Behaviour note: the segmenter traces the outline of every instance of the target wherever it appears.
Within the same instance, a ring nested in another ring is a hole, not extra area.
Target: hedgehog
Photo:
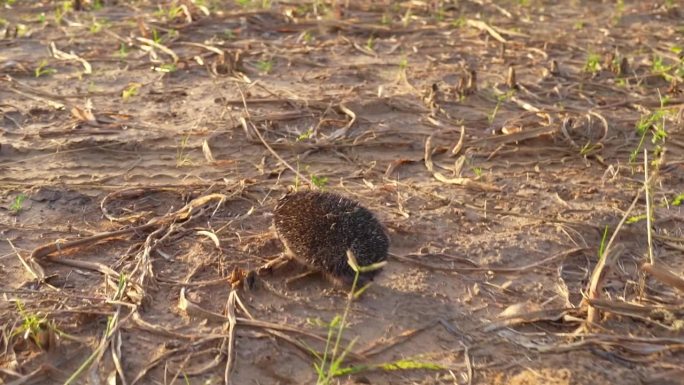
[[[335,284],[342,286],[352,286],[356,272],[348,265],[347,251],[351,251],[356,258],[359,266],[366,266],[386,260],[389,246],[389,239],[384,227],[376,218],[373,213],[355,201],[333,193],[312,191],[287,192],[275,207],[273,220],[277,235],[284,245],[286,253],[296,261],[314,271],[320,272]],[[364,285],[373,279],[378,270],[359,273],[357,284]]]

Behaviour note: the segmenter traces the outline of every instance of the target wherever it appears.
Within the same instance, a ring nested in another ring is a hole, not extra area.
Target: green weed
[[[455,28],[461,28],[465,27],[467,23],[467,19],[463,16],[460,17],[456,19],[451,22],[451,26]]]
[[[128,46],[124,43],[122,42],[118,51],[117,52],[117,56],[122,59],[126,58],[128,55],[129,51]]]
[[[313,40],[313,34],[309,31],[305,31],[302,35],[302,40],[306,43],[308,44],[312,42]]]
[[[140,88],[141,84],[137,83],[131,83],[127,88],[122,91],[122,100],[127,101],[131,98],[137,95]]]
[[[472,167],[472,170],[476,177],[481,177],[483,173],[483,171],[481,167]]]
[[[313,128],[309,128],[307,131],[299,135],[296,140],[298,142],[307,140],[311,138],[314,132]]]
[[[24,201],[28,198],[26,194],[20,193],[21,194],[17,195],[12,203],[9,208],[10,212],[15,215],[22,211],[23,209],[23,205]]]
[[[399,63],[399,67],[401,71],[405,71],[408,69],[409,65],[408,59],[405,57],[401,59]]]
[[[358,297],[368,286],[362,288],[357,290],[358,279],[361,273],[373,271],[379,269],[385,265],[386,261],[381,262],[366,266],[359,266],[358,262],[351,250],[347,250],[347,261],[350,267],[354,270],[355,274],[351,289],[348,295],[347,302],[342,316],[336,315],[328,325],[328,331],[325,349],[322,356],[318,355],[317,360],[313,365],[318,375],[316,385],[328,385],[332,383],[334,377],[345,374],[346,369],[341,368],[344,360],[353,347],[358,337],[353,338],[345,348],[340,351],[342,337],[348,327],[347,319],[350,312],[352,300]]]
[[[60,6],[56,7],[54,13],[54,19],[56,23],[57,24],[61,24],[62,21],[64,16],[69,13],[73,10],[73,6],[72,1],[62,1]]]
[[[667,136],[667,132],[665,126],[665,119],[670,113],[669,109],[665,108],[665,106],[669,101],[668,97],[661,97],[660,100],[661,107],[649,114],[642,116],[636,124],[636,131],[640,136],[640,140],[637,148],[632,151],[629,159],[630,163],[634,163],[638,155],[642,150],[647,134],[650,132],[652,136],[651,142],[656,145],[655,152],[658,153],[662,150],[662,146]]]
[[[371,51],[375,50],[374,49],[375,44],[375,40],[373,36],[371,34],[368,39],[366,43],[366,48],[370,50]]]
[[[171,73],[176,71],[178,69],[177,68],[176,64],[172,63],[165,63],[160,66],[155,68],[156,71],[166,73]]]
[[[321,189],[327,185],[328,181],[328,177],[316,176],[318,175],[311,174],[311,181],[316,187],[321,188]]]
[[[497,100],[497,102],[494,108],[491,113],[488,114],[488,120],[489,124],[492,124],[495,118],[502,103],[510,98],[515,95],[515,91],[514,90],[510,90],[504,94],[496,96]]]
[[[601,68],[600,62],[601,60],[601,56],[597,54],[593,53],[590,53],[587,58],[585,63],[584,70],[585,72],[589,73],[594,74],[599,72]]]
[[[42,348],[41,343],[41,335],[49,325],[49,323],[46,316],[42,316],[36,313],[31,313],[26,310],[22,302],[17,300],[16,303],[17,310],[22,320],[21,324],[12,332],[12,336],[21,335],[25,340],[28,339],[32,340],[40,348]]]
[[[44,75],[51,75],[58,72],[56,71],[58,70],[51,68],[47,67],[49,63],[47,59],[42,59],[36,68],[34,72],[35,73],[35,77],[38,78]]]
[[[261,72],[266,73],[266,74],[270,73],[273,67],[273,61],[271,60],[261,60],[257,62],[257,66]]]
[[[109,25],[108,21],[105,19],[101,20],[94,19],[89,29],[91,33],[95,34],[99,32],[103,29],[108,27]]]

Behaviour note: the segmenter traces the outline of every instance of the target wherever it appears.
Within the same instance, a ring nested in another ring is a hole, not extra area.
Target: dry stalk
[[[684,293],[684,278],[680,277],[669,270],[651,263],[645,263],[641,266],[641,270],[649,274],[662,283],[666,284],[679,290]]]
[[[592,273],[587,296],[590,299],[599,299],[605,278],[607,277],[615,262],[621,255],[625,249],[623,245],[619,245],[608,252],[604,252]],[[590,328],[594,325],[598,324],[600,320],[600,314],[599,310],[589,303],[588,306],[585,328]]]
[[[439,172],[434,170],[434,165],[432,159],[432,147],[431,145],[434,133],[426,138],[425,147],[424,160],[427,170],[432,174],[434,178],[441,182],[448,184],[459,185],[464,187],[482,191],[495,192],[501,191],[500,187],[491,184],[475,181],[469,178],[455,177],[457,178],[448,178]]]

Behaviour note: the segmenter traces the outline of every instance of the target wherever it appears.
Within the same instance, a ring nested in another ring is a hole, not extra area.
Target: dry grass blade
[[[487,137],[473,141],[472,144],[478,144],[485,143],[493,145],[497,145],[520,142],[526,140],[540,137],[546,135],[550,135],[557,132],[558,128],[551,126],[547,127],[541,127],[503,135],[499,135]]]
[[[51,42],[49,47],[51,52],[52,56],[59,60],[73,61],[74,60],[79,62],[83,65],[85,74],[92,74],[92,67],[89,62],[75,54],[73,52],[69,53],[59,50],[56,46],[54,42]]]
[[[205,309],[193,303],[186,298],[185,293],[185,289],[181,289],[178,306],[178,308],[186,312],[190,317],[205,318],[210,321],[223,323],[229,321],[228,317],[222,315]],[[296,333],[316,339],[325,343],[325,338],[302,330],[291,326],[272,323],[248,318],[236,317],[237,324],[246,326],[292,332]]]
[[[351,128],[356,121],[357,117],[355,113],[343,104],[339,105],[340,110],[350,117],[350,121],[343,127],[335,131],[330,135],[330,139],[333,140],[346,137],[350,128]]]
[[[187,220],[198,208],[214,200],[218,200],[220,205],[228,198],[222,194],[210,194],[194,199],[182,208],[165,216],[152,219],[146,224],[130,228],[109,232],[105,232],[81,239],[70,241],[64,241],[60,240],[40,246],[33,250],[31,257],[37,259],[42,259],[48,257],[53,261],[58,260],[50,255],[51,254],[94,244],[100,241],[114,238],[133,233],[143,232],[153,228],[157,227],[157,231],[166,225],[179,221]]]
[[[462,149],[464,144],[465,132],[465,127],[466,126],[462,125],[460,130],[460,134],[459,139],[455,145],[450,152],[451,156],[455,156],[459,154]]]
[[[183,334],[172,331],[167,328],[151,323],[141,318],[139,312],[135,311],[132,315],[131,320],[137,327],[150,333],[165,337],[168,337],[181,340],[195,340],[199,338],[195,335]]]
[[[641,266],[641,270],[647,273],[652,276],[657,280],[661,282],[677,289],[682,292],[684,292],[684,278],[680,277],[669,270],[659,266],[654,265],[650,263],[645,263]]]
[[[502,328],[515,326],[523,324],[544,321],[559,321],[573,309],[543,309],[537,304],[527,302],[515,304],[510,306],[499,315],[500,320],[491,323],[483,328],[483,331],[489,333]]]
[[[207,162],[211,164],[215,164],[216,163],[216,159],[214,157],[208,142],[205,138],[202,145],[202,150],[204,155]]]
[[[174,51],[167,47],[153,40],[138,36],[139,37],[136,37],[137,40],[150,46],[158,49],[164,52],[170,56],[172,57],[173,61],[174,64],[179,62],[179,58],[178,56]]]
[[[502,191],[499,187],[491,184],[475,181],[471,179],[459,177],[453,178],[448,178],[441,173],[434,170],[434,165],[432,159],[432,141],[433,135],[430,135],[426,140],[425,145],[424,160],[427,170],[432,174],[434,178],[441,182],[448,184],[459,185],[464,187],[482,191],[495,192]]]
[[[116,376],[118,373],[118,377],[122,385],[126,385],[128,384],[126,380],[121,359],[122,355],[121,351],[122,343],[121,331],[117,331],[114,336],[113,340],[111,344],[111,353],[113,362],[115,367],[115,371],[112,376],[115,384],[116,384]]]
[[[278,154],[265,140],[255,125],[252,124],[252,128],[262,143],[273,156],[294,173],[296,174],[300,181],[307,183],[314,191],[318,187],[296,169],[293,167]]]
[[[224,329],[227,329],[228,337],[224,341],[221,351],[224,351],[226,344],[227,346],[227,353],[226,351],[227,360],[224,373],[224,384],[229,385],[231,382],[230,377],[233,370],[233,364],[235,359],[234,355],[235,355],[234,349],[235,345],[235,329],[236,323],[235,306],[237,294],[236,290],[232,290],[229,295],[227,306],[227,313],[228,321]]]
[[[59,260],[55,257],[52,254],[95,244],[100,241],[118,237],[145,230],[154,227],[154,224],[146,224],[143,225],[121,230],[101,233],[85,238],[69,241],[58,240],[38,247],[33,250],[31,254],[31,258],[38,259],[48,258],[54,261]]]
[[[217,235],[213,232],[211,231],[201,230],[196,232],[198,233],[196,234],[202,235],[212,240],[217,249],[221,250],[220,241]]]
[[[604,282],[610,270],[614,266],[615,262],[626,249],[623,245],[620,244],[608,251],[604,252],[598,263],[594,269],[589,284],[589,288],[587,296],[590,299],[599,299],[600,297]],[[593,305],[589,304],[587,311],[586,323],[585,327],[590,328],[599,323],[600,319],[600,312]]]
[[[478,20],[469,19],[466,21],[467,25],[474,27],[480,30],[485,31],[491,35],[495,39],[502,43],[506,43],[508,41],[500,35],[496,30],[486,23],[482,21]]]
[[[24,259],[19,251],[15,247],[11,241],[8,238],[7,241],[24,267],[32,276],[40,282],[43,282],[45,279],[45,273],[42,267],[35,260],[32,256],[27,259]]]

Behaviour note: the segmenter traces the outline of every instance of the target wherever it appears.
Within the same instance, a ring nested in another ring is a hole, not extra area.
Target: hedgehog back
[[[307,191],[287,194],[279,202],[274,212],[274,224],[279,237],[296,260],[337,280],[341,280],[345,283],[351,283],[355,274],[347,262],[347,250],[351,250],[362,267],[387,259],[389,241],[384,229],[372,213],[357,202],[332,193]],[[362,281],[366,281],[375,275],[375,271],[362,274]]]

